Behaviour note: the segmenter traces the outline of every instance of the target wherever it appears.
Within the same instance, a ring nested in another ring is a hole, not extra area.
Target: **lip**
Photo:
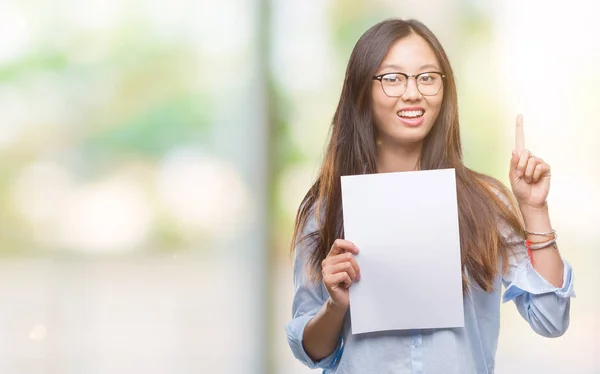
[[[414,127],[421,125],[424,120],[425,112],[426,112],[424,108],[420,107],[408,107],[400,109],[396,113],[398,118],[401,122],[407,126]],[[399,116],[398,113],[402,111],[415,111],[418,110],[423,111],[423,115],[420,117],[410,119]]]

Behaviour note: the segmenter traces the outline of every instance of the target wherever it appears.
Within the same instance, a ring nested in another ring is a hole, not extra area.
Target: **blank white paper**
[[[355,243],[360,251],[356,259],[360,268],[361,278],[350,286],[350,315],[353,334],[388,330],[460,327],[464,326],[464,319],[456,183],[454,169],[437,170],[346,176],[341,177],[344,227],[346,239]]]

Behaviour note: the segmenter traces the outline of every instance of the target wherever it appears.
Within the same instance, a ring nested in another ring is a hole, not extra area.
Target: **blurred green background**
[[[600,52],[600,26],[593,17],[593,2],[581,0],[543,4],[534,2],[466,0],[397,1],[335,0],[278,1],[256,0],[147,1],[123,0],[4,0],[0,8],[0,297],[0,373],[308,373],[289,352],[283,327],[291,316],[292,283],[289,247],[296,208],[317,174],[350,52],[360,35],[376,22],[390,17],[419,18],[435,32],[448,52],[457,78],[462,135],[466,165],[506,181],[516,114],[525,114],[526,145],[554,167],[550,203],[553,222],[561,237],[561,253],[574,267],[578,297],[572,301],[571,327],[563,338],[550,340],[534,335],[511,304],[504,305],[496,373],[600,373],[600,307],[599,276],[600,168],[598,99]]]

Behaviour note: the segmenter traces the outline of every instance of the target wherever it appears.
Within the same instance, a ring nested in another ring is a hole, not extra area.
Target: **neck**
[[[377,157],[377,170],[379,173],[412,171],[419,169],[419,163],[422,146],[422,141],[413,145],[397,145],[381,144],[378,146]]]

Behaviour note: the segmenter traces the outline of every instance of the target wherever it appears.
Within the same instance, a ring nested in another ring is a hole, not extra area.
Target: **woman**
[[[331,138],[319,177],[305,197],[298,212],[294,236],[294,283],[293,319],[286,326],[289,343],[294,355],[310,368],[321,368],[327,373],[415,373],[440,374],[493,373],[498,336],[501,286],[505,285],[504,301],[513,300],[522,316],[538,334],[548,337],[560,337],[568,328],[570,297],[574,296],[570,265],[561,259],[549,218],[546,200],[550,184],[550,166],[523,147],[522,118],[517,118],[516,145],[510,163],[510,179],[513,194],[497,180],[470,170],[462,163],[455,82],[448,58],[438,40],[428,28],[418,21],[388,20],[375,25],[360,38],[351,54],[339,103],[333,121]],[[414,330],[352,335],[349,314],[349,288],[360,279],[360,270],[355,258],[359,251],[354,244],[343,239],[340,175],[437,169],[454,168],[456,173],[463,280],[465,328]]]

